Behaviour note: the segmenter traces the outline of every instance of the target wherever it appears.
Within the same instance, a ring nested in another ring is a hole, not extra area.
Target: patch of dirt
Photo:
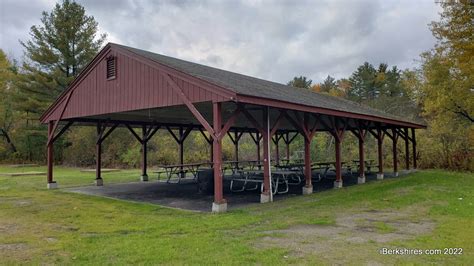
[[[14,202],[14,205],[17,207],[22,207],[31,205],[33,203],[29,200],[18,200]]]
[[[84,237],[96,237],[101,235],[101,234],[94,232],[84,232],[86,233],[82,233],[81,236]]]
[[[0,235],[7,234],[16,234],[14,233],[18,232],[19,226],[15,224],[0,224]]]
[[[397,193],[399,195],[406,195],[412,192],[413,191],[413,187],[408,187],[404,188],[401,188],[394,191],[394,193]]]
[[[49,243],[54,243],[58,241],[56,238],[52,237],[46,237],[45,240]]]
[[[11,244],[0,244],[0,251],[18,251],[25,250],[29,247],[24,243],[13,243]]]
[[[262,238],[256,245],[256,248],[268,248],[277,247],[289,250],[291,254],[298,257],[310,254],[316,254],[326,256],[334,252],[343,252],[341,246],[348,245],[351,247],[368,243],[377,243],[382,244],[394,241],[411,239],[417,236],[430,233],[435,227],[435,222],[424,219],[419,219],[420,215],[420,209],[415,208],[412,210],[402,212],[398,211],[390,212],[386,211],[366,210],[351,214],[346,214],[336,217],[336,225],[298,225],[286,229],[269,231],[263,232],[268,235]],[[379,228],[380,224],[384,225],[385,230]]]

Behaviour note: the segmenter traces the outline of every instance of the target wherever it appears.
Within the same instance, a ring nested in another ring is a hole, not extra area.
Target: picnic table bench
[[[260,184],[262,192],[263,190],[263,170],[245,170],[241,172],[241,176],[237,178],[234,178],[231,180],[230,189],[233,192],[241,192],[245,190],[256,190]],[[294,171],[284,170],[272,170],[271,174],[272,194],[283,194],[289,192],[289,185],[297,185],[301,183],[301,178],[298,172]],[[247,184],[252,184],[252,187],[248,187]],[[283,186],[282,190],[279,189]],[[237,185],[239,182],[240,186]]]
[[[158,174],[158,179],[160,179],[161,175],[161,174],[165,174],[167,178],[167,183],[180,183],[181,179],[185,178],[185,177],[187,173],[191,173],[193,177],[193,179],[196,179],[199,168],[200,167],[209,163],[202,162],[200,163],[176,164],[174,165],[164,165],[160,166],[163,170],[153,172]],[[173,177],[176,176],[177,178],[176,182],[171,181],[172,176]]]
[[[336,162],[334,161],[330,161],[326,162],[317,162],[312,165],[316,165],[318,167],[312,167],[312,170],[319,170],[321,178],[327,178],[327,173],[330,171],[335,171],[336,166],[335,168]],[[342,168],[345,168],[352,176],[352,171],[353,165],[352,165],[347,162],[343,161],[341,162]]]
[[[260,169],[263,165],[261,161],[255,160],[249,160],[237,161],[233,160],[235,161],[225,161],[221,162],[223,163],[222,169],[225,174],[226,170],[231,170],[232,174],[235,175],[240,173],[238,172],[247,169],[253,170],[256,168]]]
[[[378,164],[374,164],[375,160],[371,159],[367,159],[364,164],[366,168],[367,173],[371,173],[371,169],[375,167],[378,167]],[[358,160],[353,160],[353,161],[357,167],[358,168],[360,164],[360,161]]]

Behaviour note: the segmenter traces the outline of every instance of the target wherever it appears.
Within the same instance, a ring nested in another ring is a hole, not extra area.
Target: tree
[[[421,159],[422,166],[429,167],[440,167],[461,170],[474,170],[474,162],[474,102],[474,7],[466,0],[459,1],[447,1],[441,2],[442,11],[440,21],[430,23],[431,30],[437,41],[435,47],[421,55],[422,63],[419,73],[419,82],[411,82],[416,89],[412,96],[416,97],[417,101],[422,107],[422,114],[428,125],[428,129],[419,135],[420,150],[424,155]]]
[[[24,42],[20,42],[24,48],[25,60],[18,75],[17,90],[14,101],[16,109],[21,117],[21,133],[18,137],[19,149],[22,155],[32,162],[44,159],[44,143],[46,139],[46,128],[39,124],[38,118],[46,109],[92,59],[104,43],[106,35],[98,35],[98,25],[94,18],[86,14],[84,7],[74,1],[64,0],[56,4],[52,11],[42,13],[41,24],[32,26],[30,30],[30,39]],[[62,139],[56,146],[58,150],[57,154],[62,155]]]
[[[376,74],[376,86],[378,91],[378,95],[380,96],[397,97],[403,95],[402,88],[400,84],[401,72],[397,67],[398,66],[394,66],[388,71],[388,64],[380,64],[379,69]]]
[[[315,84],[311,86],[311,90],[315,92],[319,92],[317,93],[321,92],[321,84],[319,83],[317,84]]]
[[[335,78],[334,78],[329,75],[328,75],[326,79],[325,79],[321,85],[321,92],[325,92],[328,93],[332,90],[337,88],[337,86]]]
[[[395,97],[403,95],[403,89],[400,84],[401,72],[395,65],[389,70],[388,65],[384,63],[379,64],[378,70],[374,68],[375,67],[366,61],[363,65],[359,66],[349,79],[350,85],[348,92],[349,97],[353,100],[360,101],[373,100],[382,96]]]
[[[98,36],[98,25],[94,18],[86,15],[84,7],[74,1],[64,0],[62,3],[57,3],[51,13],[43,12],[41,20],[42,25],[32,26],[30,30],[31,39],[21,43],[25,50],[26,61],[23,65],[19,88],[21,93],[20,108],[27,112],[38,115],[43,112],[50,103],[64,90],[73,79],[92,59],[101,47],[106,38],[105,34]]]
[[[427,106],[427,111],[436,111],[435,109],[451,112],[462,119],[474,124],[474,23],[474,6],[467,0],[459,1],[446,1],[441,3],[442,11],[440,21],[431,23],[431,31],[438,41],[434,49],[422,55],[423,61],[423,67],[429,78],[428,83],[437,79],[435,76],[429,75],[430,71],[436,68],[440,70],[444,69],[446,79],[446,83],[439,86],[427,86],[424,92],[425,101]]]
[[[311,88],[312,80],[308,79],[304,76],[297,77],[295,76],[292,80],[287,83],[287,85],[294,87],[301,88],[309,89]]]
[[[12,108],[12,99],[11,97],[13,89],[13,83],[16,76],[16,69],[14,65],[9,61],[5,53],[0,48],[0,95],[3,97],[0,97],[0,135],[5,141],[10,149],[12,153],[17,151],[16,147],[13,142],[10,131],[12,130],[15,119],[14,116],[14,112]]]
[[[338,80],[337,80],[336,84],[338,89],[345,92],[347,95],[347,93],[351,86],[350,80],[346,78],[342,78]]]
[[[351,84],[351,88],[349,89],[348,94],[349,98],[356,101],[369,100],[375,99],[378,93],[376,86],[376,76],[377,70],[370,63],[366,62],[363,65],[359,66],[355,72],[354,71],[349,80]]]

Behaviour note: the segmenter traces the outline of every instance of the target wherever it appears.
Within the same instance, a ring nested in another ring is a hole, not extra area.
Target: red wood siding
[[[84,79],[73,88],[73,94],[62,118],[64,119],[127,111],[169,106],[182,105],[183,103],[178,96],[162,77],[163,71],[149,64],[145,64],[139,60],[112,50],[95,66],[94,66]],[[211,90],[187,81],[172,75],[171,78],[182,88],[185,95],[194,103],[208,101],[227,101],[230,99],[215,93]],[[107,80],[106,73],[106,57],[111,55],[116,56],[116,62],[117,74],[115,79]],[[58,120],[64,103],[58,103],[51,114],[46,120]]]

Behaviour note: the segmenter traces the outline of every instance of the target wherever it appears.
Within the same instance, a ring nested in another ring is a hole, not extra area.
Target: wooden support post
[[[142,126],[142,139],[141,143],[142,147],[142,153],[141,166],[142,170],[141,177],[141,181],[148,181],[147,168],[147,145],[148,139],[147,128],[146,126]]]
[[[408,128],[404,128],[404,132],[405,150],[405,166],[406,170],[409,170],[410,168],[410,163],[409,146]]]
[[[206,141],[209,145],[210,149],[209,148],[210,152],[209,153],[210,157],[209,162],[212,162],[213,160],[213,143],[212,136],[207,136],[204,132],[202,128],[199,128],[199,130]]]
[[[179,164],[182,165],[184,164],[184,131],[183,127],[179,127]],[[184,170],[183,166],[180,167],[180,172],[181,178],[185,178],[185,174],[183,170]]]
[[[311,158],[310,148],[311,144],[311,139],[306,136],[304,138],[304,165],[305,163],[304,169],[305,181],[305,185],[303,188],[303,194],[310,194],[313,192],[312,179]]]
[[[213,143],[212,139],[211,138],[210,149],[210,155],[209,153],[210,157],[210,162],[213,162],[214,155],[212,154],[214,154]]]
[[[239,136],[237,131],[235,131],[234,134],[234,141],[235,141],[234,145],[235,157],[235,161],[239,161]]]
[[[260,141],[262,138],[262,137],[258,131],[256,134],[256,138],[257,142],[256,140],[257,155],[257,159],[259,166],[261,162],[261,156]],[[260,165],[259,168],[260,170]]]
[[[234,155],[235,165],[238,170],[239,166],[239,141],[243,134],[243,132],[241,132],[239,133],[236,129],[234,132],[234,136],[232,136],[231,132],[227,131],[227,134],[234,145]],[[238,113],[240,113],[240,110],[238,110]],[[225,128],[222,129],[225,130]]]
[[[365,162],[364,143],[364,138],[360,137],[358,138],[359,152],[359,173],[358,184],[360,184],[365,183]]]
[[[309,123],[310,118],[309,115],[305,113],[303,117],[302,131],[304,139],[304,165],[305,185],[302,190],[302,194],[311,194],[313,191],[312,180],[311,157],[311,153],[310,148],[312,139],[316,130],[316,122],[314,126],[314,131],[310,128]]]
[[[369,125],[367,122],[363,121],[357,121],[357,125],[358,125],[357,129],[353,129],[351,130],[358,139],[359,159],[359,170],[358,168],[359,175],[358,180],[358,184],[362,184],[366,182],[365,173],[365,156],[364,145],[366,136],[369,131]]]
[[[275,148],[275,160],[277,165],[279,165],[280,159],[279,149],[279,145],[280,135],[276,134],[275,135],[275,142],[274,140]]]
[[[336,171],[336,175],[335,188],[339,188],[342,187],[342,173],[341,150],[341,141],[340,139],[336,137],[335,140],[335,158],[336,166],[335,164]]]
[[[347,119],[342,119],[334,117],[330,117],[331,126],[322,120],[321,119],[322,124],[331,131],[328,132],[334,137],[335,141],[335,156],[336,162],[335,166],[336,170],[336,179],[334,182],[334,188],[342,188],[343,185],[342,174],[341,147],[341,146],[348,123]],[[340,122],[342,122],[342,127],[340,126]]]
[[[289,132],[286,132],[286,142],[285,140],[286,148],[286,158],[288,161],[289,163],[290,157],[290,145]]]
[[[392,129],[392,144],[393,162],[393,174],[394,176],[398,176],[398,152],[397,148],[398,138],[398,131],[397,133],[396,129]]]
[[[221,212],[226,211],[227,207],[226,201],[223,197],[222,157],[222,142],[221,138],[215,137],[213,139],[213,160],[214,182],[214,200],[212,208],[212,212]],[[222,106],[220,102],[213,102],[213,131],[216,136],[220,135],[222,127]]]
[[[412,141],[413,149],[412,147],[413,157],[413,169],[416,169],[417,167],[417,159],[416,142],[415,129],[413,128],[411,129],[412,137]]]
[[[53,173],[54,153],[54,142],[52,141],[48,141],[47,148],[47,185],[48,189],[52,189],[57,188],[57,184],[53,179]],[[49,138],[52,138],[53,136],[54,121],[50,121],[48,124],[48,134]]]
[[[272,197],[271,176],[270,169],[270,143],[271,139],[269,126],[268,109],[267,107],[264,107],[263,112],[263,125],[264,123],[262,135],[263,139],[263,170],[264,174],[263,179],[264,179],[263,186],[263,190],[261,196],[261,203],[269,202],[273,200]]]
[[[102,139],[101,141],[103,130],[102,125],[99,123],[97,126],[97,134],[98,136],[96,144],[96,175],[95,184],[98,186],[102,186],[103,184],[103,180],[101,176],[101,163],[102,143]]]
[[[377,138],[378,156],[378,166],[379,170],[377,174],[377,179],[381,180],[384,178],[383,165],[383,133],[381,129],[379,127],[377,130]]]

